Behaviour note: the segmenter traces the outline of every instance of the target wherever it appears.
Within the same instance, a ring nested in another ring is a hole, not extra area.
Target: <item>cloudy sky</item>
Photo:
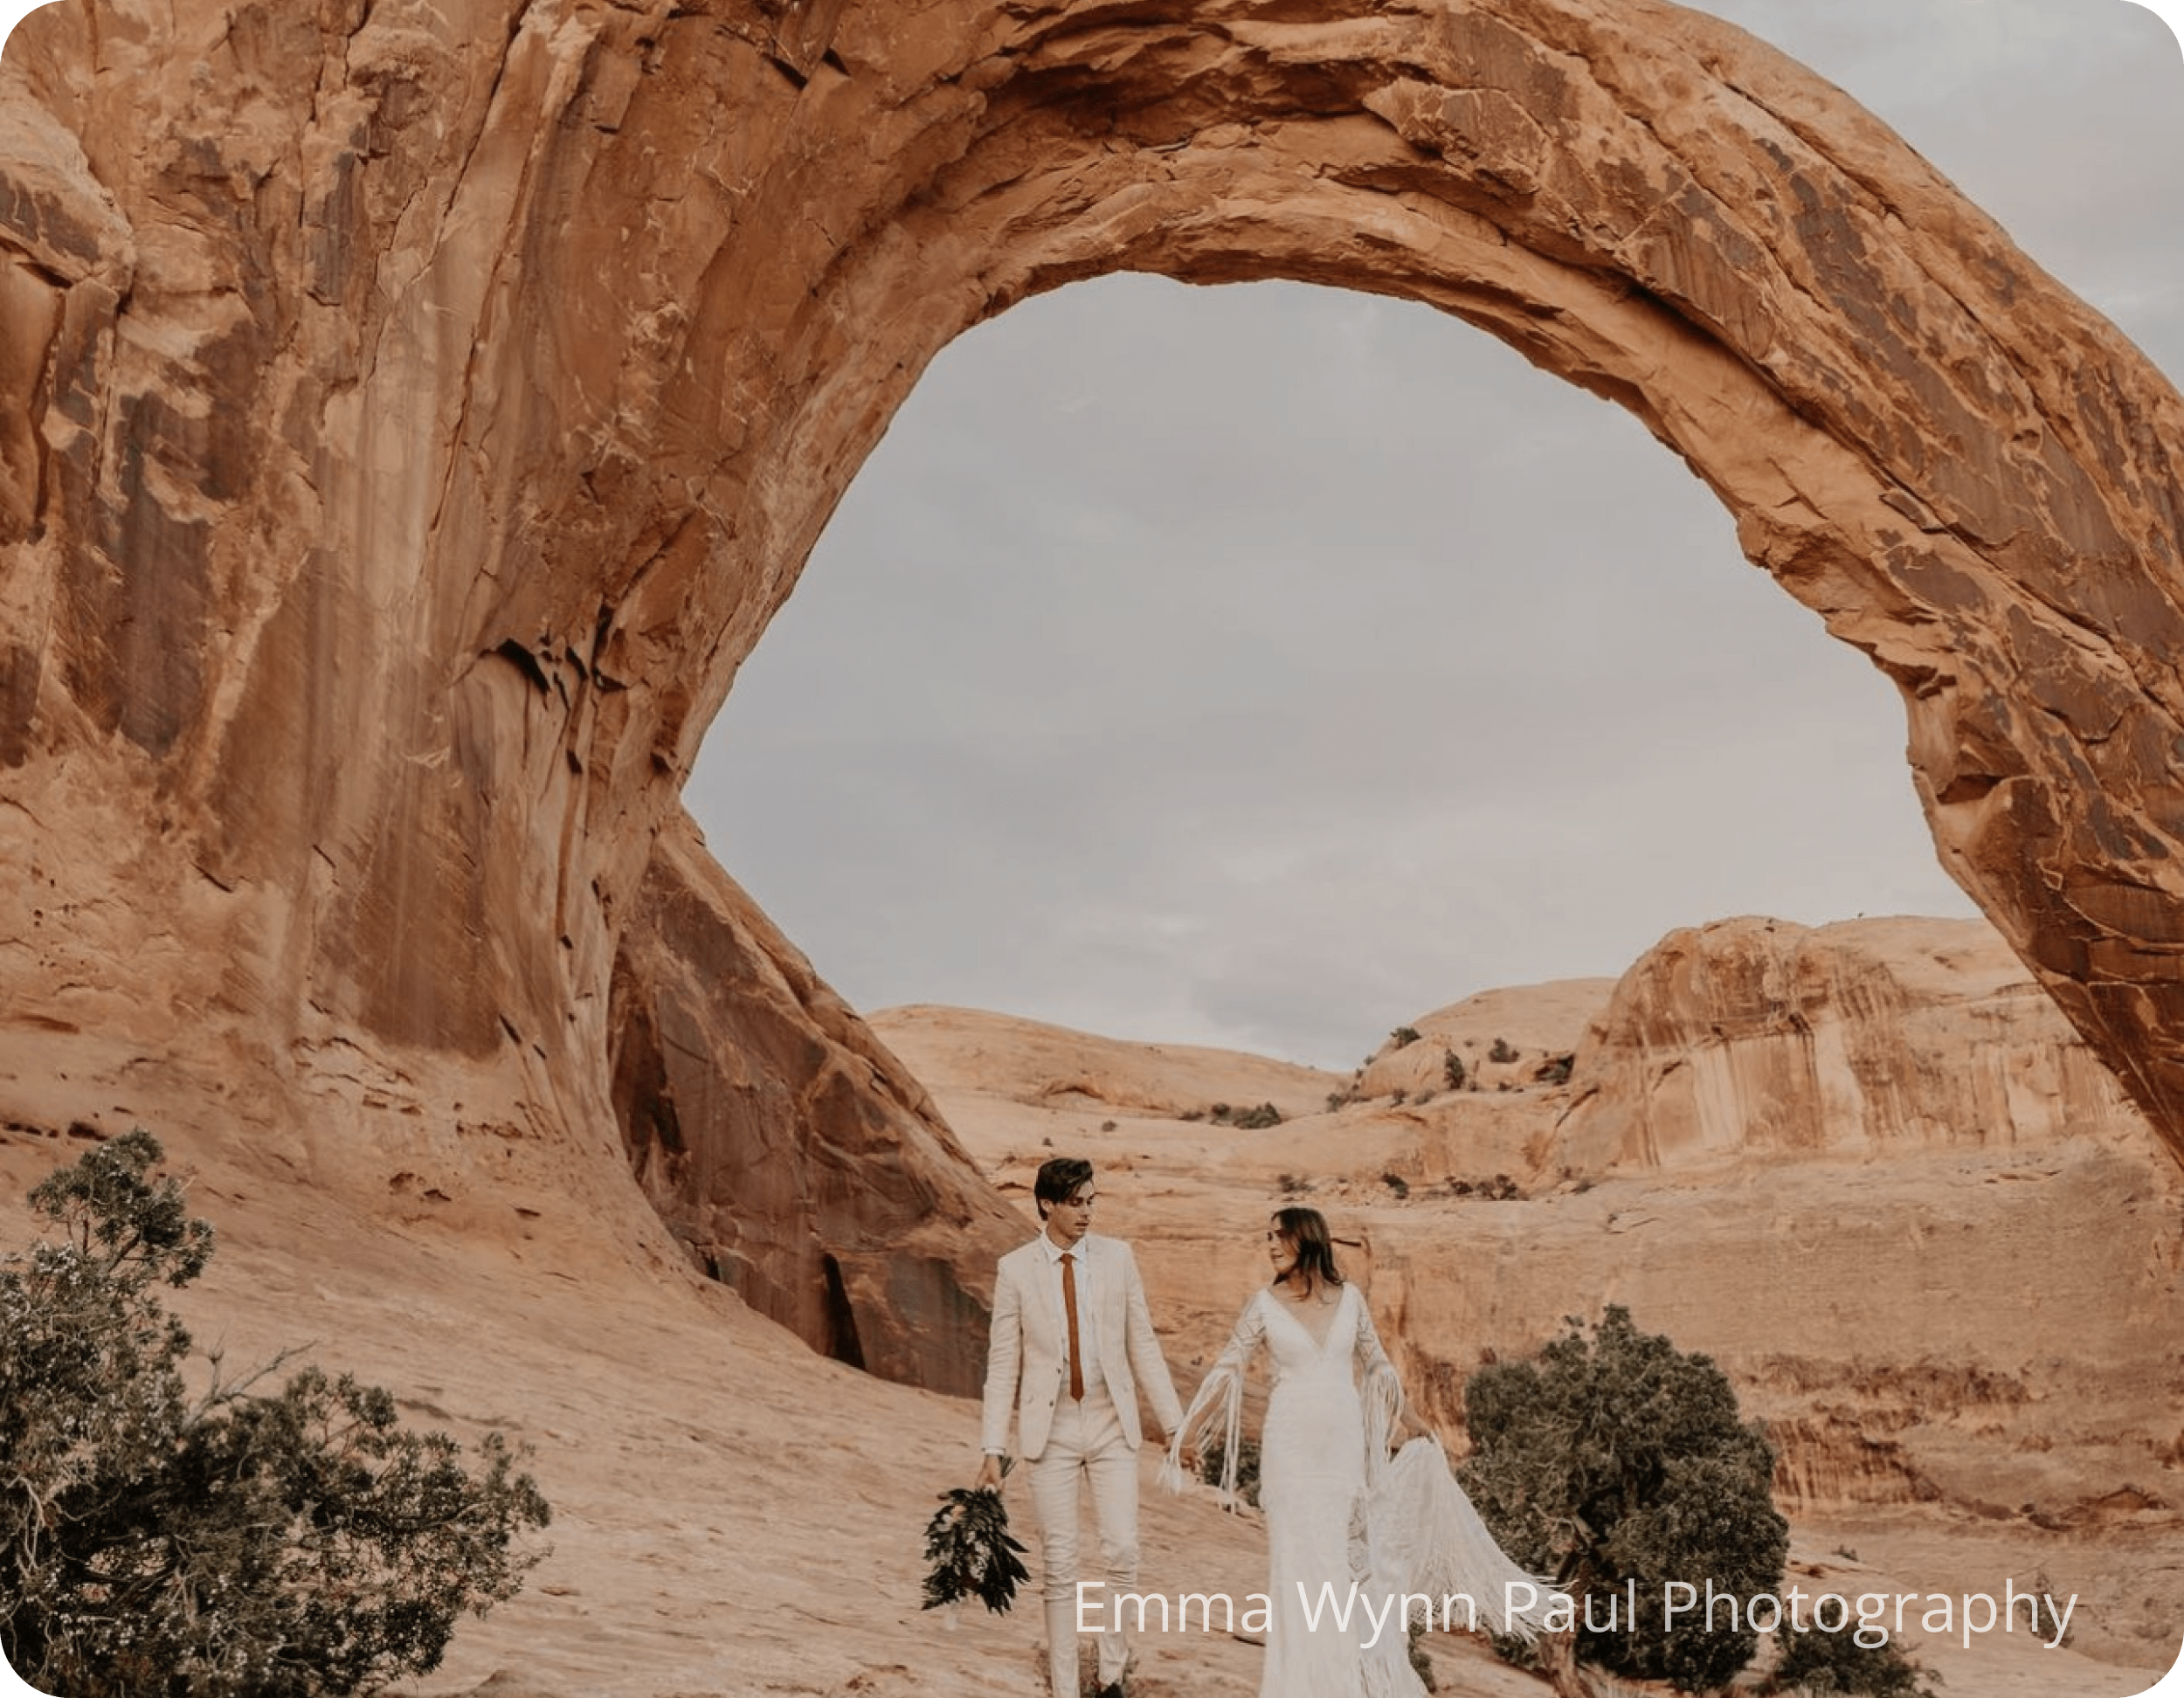
[[[1939,869],[1903,765],[1904,720],[1893,687],[1739,556],[1726,512],[1627,415],[1532,369],[1482,332],[1405,302],[1276,284],[1202,289],[1134,275],[1079,285],[1022,305],[943,350],[867,464],[712,730],[688,797],[715,852],[852,1003],[868,1009],[920,1000],[996,1009],[1119,1036],[1223,1045],[1347,1067],[1400,1022],[1482,988],[1620,970],[1671,928],[1747,912],[1814,923],[1863,914],[1973,912]],[[2125,0],[1727,0],[1712,9],[1789,51],[1879,114],[2175,377],[2184,367],[2184,53],[2160,17]]]

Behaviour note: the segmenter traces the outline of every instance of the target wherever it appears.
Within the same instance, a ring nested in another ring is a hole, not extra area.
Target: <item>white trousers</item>
[[[1088,1617],[1112,1626],[1097,1639],[1100,1685],[1121,1681],[1129,1653],[1119,1612],[1110,1605],[1116,1588],[1135,1590],[1138,1563],[1138,1457],[1124,1433],[1116,1408],[1103,1386],[1093,1386],[1081,1402],[1061,1398],[1041,1456],[1028,1465],[1033,1501],[1040,1523],[1052,1698],[1078,1698],[1077,1584],[1080,1576],[1081,1483],[1089,1481],[1100,1540],[1102,1576],[1109,1590],[1089,1594]]]

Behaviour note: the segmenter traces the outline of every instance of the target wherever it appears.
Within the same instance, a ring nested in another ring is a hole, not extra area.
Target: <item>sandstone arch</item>
[[[1912,774],[1946,860],[2184,1155],[2184,814],[2177,393],[2108,326],[2056,286],[1894,137],[1805,71],[1718,22],[1637,0],[1396,4],[1360,17],[1330,4],[854,5],[847,0],[708,0],[706,4],[98,0],[45,10],[10,40],[0,104],[0,507],[6,1030],[39,1046],[9,1112],[164,1118],[239,1163],[282,1163],[376,1208],[433,1194],[486,1221],[510,1198],[574,1199],[639,1239],[644,1211],[600,1177],[631,1154],[654,1195],[763,1306],[884,1370],[960,1384],[967,1363],[939,1349],[1003,1225],[916,1090],[695,846],[675,799],[706,725],[894,406],[950,337],[1031,293],[1119,267],[1207,282],[1279,276],[1415,296],[1632,410],[1736,512],[1745,550],[1897,681],[1908,704]]]

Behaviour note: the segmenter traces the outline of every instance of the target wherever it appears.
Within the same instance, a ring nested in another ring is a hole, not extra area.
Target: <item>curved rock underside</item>
[[[644,1217],[632,1167],[698,1252],[818,1342],[960,1384],[962,1358],[919,1345],[966,1315],[1006,1221],[910,1084],[688,842],[677,797],[706,727],[854,473],[925,364],[952,336],[1031,293],[1121,268],[1206,283],[1286,277],[1423,300],[1634,412],[1735,512],[1745,552],[1900,687],[1915,782],[1945,862],[2184,1155],[2184,704],[2178,396],[2127,343],[1838,91],[1729,25],[1645,0],[1268,4],[422,0],[95,0],[45,8],[12,36],[0,86],[0,963],[15,1113],[81,1093],[81,1112],[187,1124],[241,1161],[278,1162],[357,1198],[559,1197],[619,1227]],[[901,1251],[919,1289],[882,1292],[874,1272]]]

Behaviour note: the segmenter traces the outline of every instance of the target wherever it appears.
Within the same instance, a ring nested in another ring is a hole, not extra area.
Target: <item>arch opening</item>
[[[1344,1070],[1395,1022],[1487,988],[1619,973],[1672,928],[1747,912],[1812,923],[1866,913],[1973,913],[1939,870],[1899,768],[1904,722],[1892,690],[1743,562],[1721,508],[1626,418],[1437,314],[1373,296],[1277,285],[1184,291],[1159,279],[1109,277],[1026,302],[958,341],[926,376],[837,512],[798,589],[741,674],[684,796],[713,849],[857,1007],[950,1002],[1144,1041],[1213,1044]]]
[[[1211,39],[1182,18],[1040,18],[964,71],[976,101],[908,120],[929,144],[874,204],[875,233],[835,255],[826,273],[826,331],[864,323],[867,387],[818,388],[783,437],[782,461],[818,468],[833,499],[930,357],[959,330],[1029,295],[1108,271],[1151,270],[1186,282],[1293,280],[1407,297],[1483,328],[1550,372],[1626,407],[1706,483],[1735,517],[1744,553],[1895,681],[1909,712],[1911,776],[1943,861],[2174,1141],[2184,1106],[2184,936],[2167,917],[2183,888],[2173,765],[2184,728],[2184,693],[2164,656],[2184,633],[2179,592],[2176,393],[2112,328],[2051,282],[1908,148],[1794,64],[1715,21],[1664,5],[1621,24],[1470,8],[1380,18],[1353,28],[1268,21]],[[774,540],[800,563],[818,533],[810,506]],[[840,363],[816,321],[801,347]]]

